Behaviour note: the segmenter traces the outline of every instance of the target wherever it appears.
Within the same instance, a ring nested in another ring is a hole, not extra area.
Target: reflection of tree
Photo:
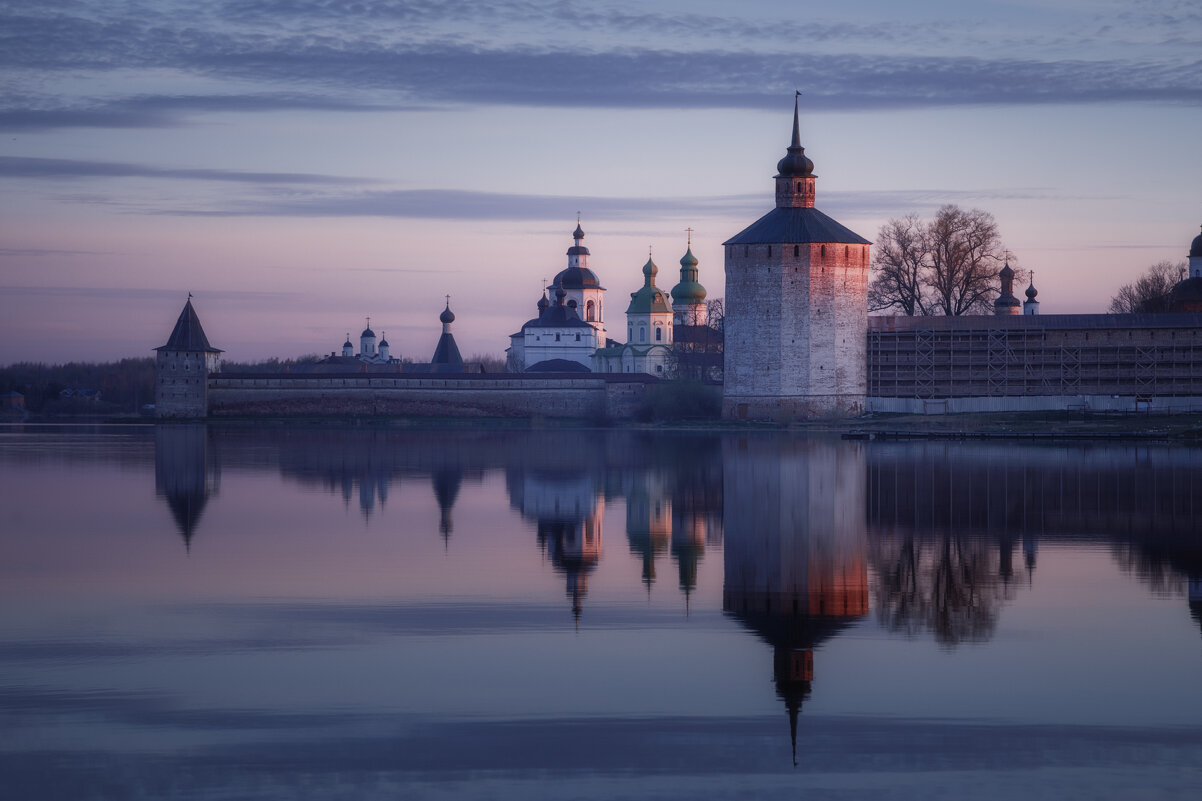
[[[1001,559],[998,547],[983,540],[946,536],[924,541],[908,535],[900,537],[879,537],[872,540],[868,553],[875,577],[874,592],[882,624],[889,630],[913,636],[929,630],[943,646],[953,647],[963,642],[986,641],[992,636],[1007,586],[1001,579]]]
[[[1195,537],[1185,537],[1166,536],[1152,542],[1120,542],[1112,545],[1112,553],[1121,569],[1134,575],[1157,595],[1168,597],[1186,596],[1191,616],[1197,625],[1202,626],[1202,542]]]

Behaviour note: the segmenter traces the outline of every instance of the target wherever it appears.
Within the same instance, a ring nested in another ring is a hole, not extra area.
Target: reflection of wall
[[[803,700],[808,696],[814,673],[813,650],[869,611],[864,509],[866,486],[864,447],[858,443],[773,437],[734,437],[723,442],[725,611],[773,647],[775,684],[789,714],[795,761],[797,719]]]
[[[1019,447],[970,443],[874,443],[868,457],[869,523],[875,531],[899,530],[926,533],[1036,533],[1042,536],[1096,534],[1102,537],[1191,534],[1202,528],[1202,449],[1165,446],[1041,446]]]
[[[209,458],[209,431],[205,424],[179,424],[175,425],[158,425],[155,429],[155,480],[156,494],[166,499],[179,532],[188,548],[209,496],[218,491],[220,475],[217,460]]]

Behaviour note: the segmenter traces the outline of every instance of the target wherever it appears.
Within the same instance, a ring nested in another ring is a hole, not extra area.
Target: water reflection
[[[178,425],[163,425],[155,427],[155,491],[158,496],[165,498],[179,533],[184,541],[185,549],[190,551],[191,542],[209,498],[218,491],[220,483],[219,460],[210,457],[211,439],[208,427],[203,424],[182,424]]]
[[[617,796],[652,775],[663,797],[705,795],[706,772],[721,764],[737,794],[794,791],[800,777],[830,770],[863,793],[928,772],[979,771],[981,766],[1029,761],[1033,775],[1067,759],[1064,784],[1112,771],[1116,753],[1162,755],[1140,778],[1202,754],[1196,674],[1202,592],[1202,451],[1165,447],[998,447],[959,443],[864,443],[773,434],[558,430],[554,431],[156,426],[109,463],[95,442],[81,458],[69,433],[0,450],[6,486],[22,486],[0,504],[0,673],[0,713],[12,727],[0,773],[22,769],[22,742],[46,743],[55,765],[107,765],[97,754],[119,749],[129,772],[77,766],[79,785],[132,788],[152,760],[166,776],[187,775],[185,760],[155,751],[163,741],[216,768],[205,774],[229,798],[277,777],[326,769],[357,791],[377,776],[450,797],[484,772],[500,783],[477,794],[518,797],[540,781],[562,796],[598,776],[628,775]],[[78,504],[41,527],[31,524],[68,470]],[[774,786],[744,782],[748,767],[779,779]],[[856,784],[865,764],[881,766],[874,787]],[[793,755],[809,754],[794,773],[786,751],[786,717]],[[190,556],[161,527],[170,518]],[[148,493],[151,440],[156,496]]]
[[[787,708],[795,765],[798,717],[804,700],[809,696],[814,675],[814,650],[868,613],[868,585],[864,515],[866,482],[864,448],[856,443],[769,438],[739,438],[728,441],[724,449],[725,521],[726,540],[723,609],[773,648],[775,689]]]

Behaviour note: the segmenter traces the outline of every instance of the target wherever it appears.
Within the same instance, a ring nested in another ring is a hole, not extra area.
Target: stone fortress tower
[[[155,405],[157,417],[206,417],[208,410],[208,374],[219,370],[221,350],[211,347],[191,302],[190,293],[166,345],[156,348],[156,384]]]
[[[775,177],[776,208],[725,243],[726,288],[724,417],[739,419],[805,417],[826,414],[858,414],[864,410],[867,396],[867,290],[871,243],[816,209],[814,166],[801,145],[796,97],[792,141]]]

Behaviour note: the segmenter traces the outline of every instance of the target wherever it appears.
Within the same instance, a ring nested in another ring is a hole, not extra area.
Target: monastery
[[[814,165],[802,146],[796,100],[791,139],[774,177],[775,208],[725,242],[725,291],[723,416],[730,419],[786,421],[824,416],[852,416],[870,412],[934,413],[1084,409],[1103,411],[1202,411],[1202,234],[1189,248],[1189,276],[1172,291],[1168,313],[1041,315],[1033,280],[1022,303],[1013,293],[1014,270],[1004,266],[993,315],[947,317],[868,316],[867,303],[871,243],[817,209]],[[210,345],[189,298],[166,345],[158,347],[156,409],[159,416],[335,414],[552,416],[615,419],[632,417],[648,385],[682,372],[682,344],[707,341],[706,296],[689,241],[676,286],[668,293],[656,285],[659,269],[650,256],[626,310],[625,343],[608,337],[605,290],[592,268],[579,219],[566,265],[536,301],[537,314],[509,337],[506,374],[468,373],[449,329],[455,318],[448,304],[440,317],[443,335],[430,363],[403,364],[367,323],[356,355],[350,338],[313,372],[253,375],[220,373],[220,350]],[[711,378],[704,368],[692,377]]]

